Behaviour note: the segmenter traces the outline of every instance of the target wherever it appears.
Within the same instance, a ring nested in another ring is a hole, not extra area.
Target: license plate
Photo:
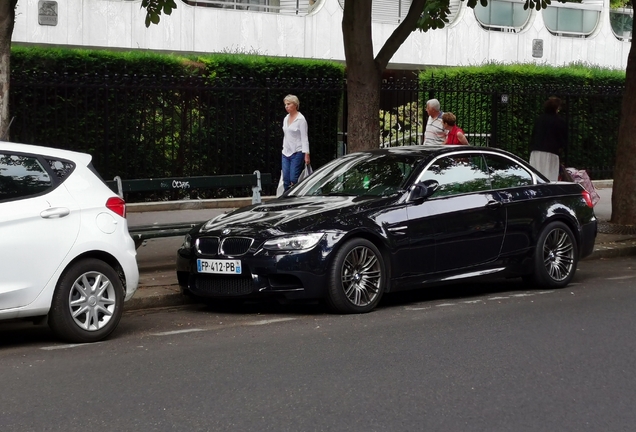
[[[201,259],[197,259],[197,269],[199,273],[229,274],[241,274],[241,260],[223,260]]]

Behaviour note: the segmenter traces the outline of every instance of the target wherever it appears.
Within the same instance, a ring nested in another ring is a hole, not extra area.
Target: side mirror
[[[409,201],[419,200],[423,200],[429,197],[436,192],[439,188],[439,183],[435,180],[424,180],[426,181],[419,182],[412,186],[409,197]]]

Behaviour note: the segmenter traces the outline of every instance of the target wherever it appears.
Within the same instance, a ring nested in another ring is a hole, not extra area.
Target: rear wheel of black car
[[[58,337],[69,342],[80,343],[94,342],[104,339],[117,327],[123,312],[124,290],[122,283],[116,271],[106,263],[97,259],[86,259],[75,263],[61,276],[54,293],[48,321],[51,328]]]
[[[562,288],[568,285],[574,276],[578,260],[578,252],[576,240],[570,228],[563,222],[556,221],[548,224],[542,231],[537,243],[534,256],[534,279],[536,283],[545,288]]]
[[[379,302],[385,290],[387,273],[382,255],[376,246],[368,240],[358,238],[347,241],[336,254],[331,270],[328,294],[328,304],[333,310],[339,313],[364,313],[373,310]]]

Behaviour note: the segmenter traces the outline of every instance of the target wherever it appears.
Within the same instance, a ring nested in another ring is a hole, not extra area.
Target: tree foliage
[[[628,7],[632,7],[632,0],[610,0],[610,8],[613,9],[623,8]]]
[[[149,27],[151,23],[154,24],[158,24],[160,21],[160,17],[162,13],[169,15],[172,13],[172,10],[178,8],[174,0],[142,0],[141,7],[146,9],[147,13],[146,14],[145,23],[146,27]]]

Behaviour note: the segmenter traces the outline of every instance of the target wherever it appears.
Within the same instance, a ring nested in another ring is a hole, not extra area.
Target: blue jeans
[[[297,152],[289,156],[282,155],[281,164],[282,168],[284,189],[287,190],[291,185],[296,184],[301,173],[304,168],[304,152]]]

